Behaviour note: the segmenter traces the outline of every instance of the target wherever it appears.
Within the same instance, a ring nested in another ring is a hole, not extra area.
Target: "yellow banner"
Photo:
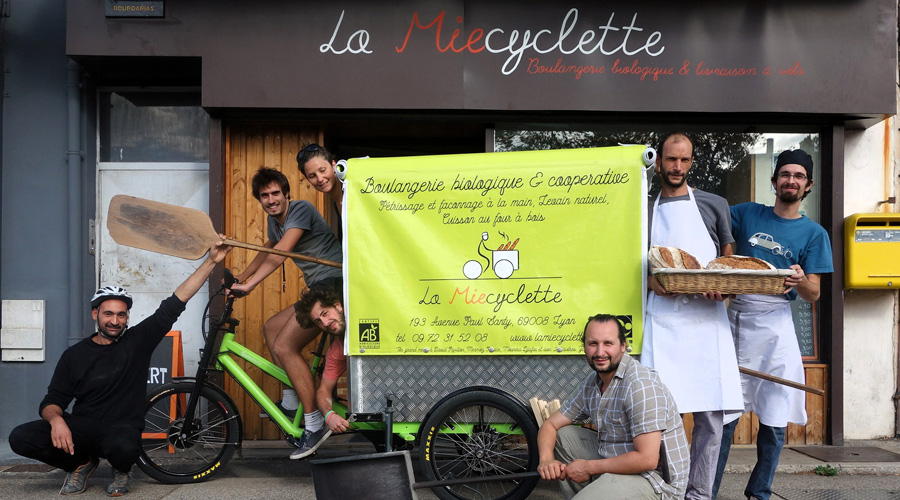
[[[646,203],[643,176],[644,145],[609,148],[350,160],[346,170],[345,239],[349,351],[351,355],[464,355],[583,354],[582,334],[587,318],[598,313],[616,314],[626,324],[634,354],[640,352],[642,315],[643,208]]]

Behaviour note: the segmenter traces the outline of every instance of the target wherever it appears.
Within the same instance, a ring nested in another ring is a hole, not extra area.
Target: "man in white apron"
[[[648,280],[649,292],[643,336],[641,363],[657,370],[661,379],[674,396],[679,412],[693,414],[694,426],[692,435],[690,475],[685,499],[713,499],[713,487],[726,410],[739,416],[743,409],[739,372],[725,306],[720,296],[708,298],[701,296],[668,294],[652,275]],[[727,202],[721,197],[690,188],[685,181],[693,161],[693,144],[687,136],[679,133],[666,136],[661,143],[656,169],[662,183],[662,190],[651,206],[650,245],[673,246],[689,252],[704,265],[721,254],[730,255],[732,240]]]
[[[813,159],[803,150],[788,150],[780,154],[771,180],[777,194],[774,208],[751,202],[730,207],[737,253],[764,259],[780,269],[791,268],[797,273],[785,279],[785,292],[782,296],[740,295],[731,301],[728,313],[741,366],[800,383],[806,381],[789,302],[798,296],[811,304],[820,296],[820,273],[834,272],[829,236],[823,227],[799,213],[801,200],[809,193],[813,184]],[[744,406],[757,415],[760,423],[757,438],[757,460],[744,493],[749,499],[768,500],[772,493],[772,483],[782,447],[788,422],[804,425],[807,419],[805,408],[805,394],[800,390],[742,375]],[[718,491],[737,421],[725,425],[714,489],[714,494]],[[771,248],[759,244],[761,232],[773,239]]]

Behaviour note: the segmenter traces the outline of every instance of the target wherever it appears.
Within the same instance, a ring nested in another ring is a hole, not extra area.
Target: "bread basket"
[[[784,292],[784,278],[796,273],[789,269],[757,270],[734,269],[730,270],[697,270],[662,268],[652,269],[652,274],[656,276],[667,292],[681,294],[695,294],[713,291],[723,294],[750,294],[779,295]]]

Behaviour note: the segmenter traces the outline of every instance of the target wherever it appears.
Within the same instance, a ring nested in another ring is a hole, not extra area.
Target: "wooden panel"
[[[745,413],[740,418],[737,426],[735,430],[733,442],[736,444],[749,444],[753,442],[752,413]]]
[[[822,444],[825,442],[826,422],[826,397],[811,394],[807,394],[806,399],[806,409],[808,417],[806,428],[806,435],[805,444]],[[827,365],[822,364],[820,365],[805,365],[806,379],[806,383],[813,387],[826,390],[827,396]]]
[[[797,424],[789,423],[786,431],[785,444],[792,444],[805,443],[805,427]]]
[[[684,414],[682,415],[684,430],[686,435],[689,442],[691,441],[693,429],[693,418],[692,414]]]
[[[756,443],[758,435],[759,425],[759,420],[757,415],[751,412],[750,417],[750,430],[751,442]]]
[[[309,142],[320,142],[320,134],[316,128],[284,124],[230,124],[226,129],[225,160],[226,234],[238,240],[263,245],[266,240],[266,217],[258,201],[252,196],[251,179],[260,167],[270,167],[282,171],[290,181],[292,199],[304,199],[310,201],[322,212],[325,205],[323,195],[312,188],[299,173],[296,162],[296,153]],[[265,321],[278,312],[293,305],[305,286],[300,269],[288,259],[280,269],[273,272],[248,296],[237,301],[235,307],[235,317],[241,321],[236,333],[236,340],[270,360],[271,358],[263,333]],[[278,427],[267,419],[259,418],[259,407],[233,380],[227,379],[226,389],[240,409],[244,424],[244,439],[281,439],[282,434]],[[281,382],[262,374],[260,369],[240,361],[242,367],[274,402],[281,398]],[[225,265],[236,273],[242,271],[255,256],[254,252],[236,248],[228,256]],[[312,342],[303,352],[308,361],[315,346]]]

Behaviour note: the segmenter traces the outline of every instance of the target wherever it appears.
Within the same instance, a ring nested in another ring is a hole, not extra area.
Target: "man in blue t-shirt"
[[[799,213],[800,203],[809,193],[814,183],[812,158],[803,150],[788,150],[779,154],[771,181],[777,194],[774,207],[753,203],[744,203],[731,207],[732,227],[736,248],[735,254],[760,258],[780,269],[792,269],[796,273],[785,278],[785,292],[780,296],[758,295],[739,295],[731,301],[728,313],[740,366],[763,372],[801,383],[805,380],[801,356],[793,324],[790,302],[798,297],[812,304],[820,297],[820,274],[833,272],[831,245],[826,229]],[[754,412],[759,418],[759,431],[757,439],[757,461],[744,492],[749,499],[768,500],[788,422],[806,425],[805,395],[802,391],[742,374],[742,382],[745,410]],[[725,425],[713,496],[717,493],[737,422],[735,420]]]

